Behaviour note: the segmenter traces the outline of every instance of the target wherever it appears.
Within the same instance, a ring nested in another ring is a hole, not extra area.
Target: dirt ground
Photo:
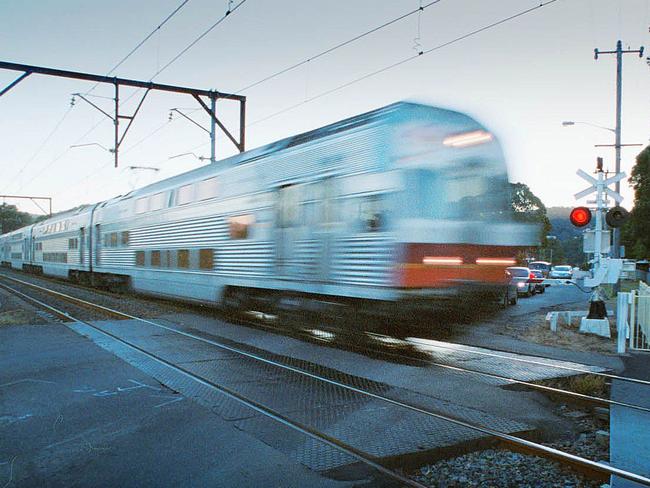
[[[576,303],[545,307],[536,312],[525,315],[520,315],[506,320],[494,321],[489,325],[494,333],[510,336],[524,341],[572,350],[608,354],[616,354],[616,320],[614,315],[609,316],[611,338],[606,338],[591,334],[583,334],[578,331],[580,322],[578,318],[574,318],[573,324],[566,324],[564,320],[558,320],[557,332],[552,332],[546,318],[548,312],[556,311],[585,310],[585,303]],[[608,311],[615,312],[615,299],[607,299],[606,306]]]

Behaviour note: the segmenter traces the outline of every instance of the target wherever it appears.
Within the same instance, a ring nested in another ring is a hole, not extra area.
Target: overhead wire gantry
[[[24,73],[0,91],[0,97],[6,93],[30,75],[37,74],[110,84],[114,85],[114,116],[89,100],[81,93],[74,94],[98,110],[114,122],[114,147],[110,150],[114,155],[115,167],[118,167],[119,155],[119,148],[131,126],[150,90],[187,94],[191,95],[199,104],[209,116],[211,121],[210,137],[211,145],[211,162],[215,162],[216,127],[221,130],[240,152],[245,151],[245,126],[246,96],[226,93],[213,90],[207,90],[181,86],[156,83],[151,81],[145,81],[105,76],[101,75],[0,61],[0,69],[19,71]],[[235,137],[217,117],[217,102],[221,99],[239,102],[239,138]],[[120,114],[120,86],[141,88],[146,90],[133,113],[129,115]],[[128,120],[126,127],[120,134],[120,119]],[[207,104],[205,98],[209,99]]]

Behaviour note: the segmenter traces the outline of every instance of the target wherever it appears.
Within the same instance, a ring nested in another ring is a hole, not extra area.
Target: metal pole
[[[211,98],[211,109],[213,116],[210,117],[211,122],[210,129],[211,155],[210,158],[211,163],[215,163],[216,147],[216,97],[213,93],[210,98]]]
[[[114,140],[114,154],[115,168],[119,167],[118,166],[118,156],[119,134],[119,85],[117,81],[115,81],[115,105],[114,128],[115,133]]]
[[[616,174],[620,174],[621,158],[621,120],[622,98],[622,43],[619,39],[617,42],[616,54],[617,58],[616,101],[615,152],[615,164]],[[613,258],[620,258],[620,228],[613,228]],[[616,181],[615,186],[615,191],[620,194],[620,181]]]
[[[603,195],[603,186],[604,188],[603,179],[604,175],[602,171],[597,172],[598,177],[596,197],[596,217],[594,237],[594,278],[600,267],[602,247],[601,248],[602,240],[602,221]]]

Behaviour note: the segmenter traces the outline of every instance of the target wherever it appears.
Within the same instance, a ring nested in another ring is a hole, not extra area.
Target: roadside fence
[[[646,351],[650,352],[650,286],[640,281],[638,289],[627,293],[619,293],[617,299],[617,326],[618,336],[617,351],[621,353],[625,352],[626,344],[626,340],[629,340],[629,349],[639,351]]]

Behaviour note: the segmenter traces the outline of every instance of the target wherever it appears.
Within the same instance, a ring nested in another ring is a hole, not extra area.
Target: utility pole
[[[615,51],[599,51],[599,48],[594,49],[594,59],[598,60],[599,54],[616,54],[617,65],[616,84],[617,82],[616,93],[616,115],[615,138],[615,168],[616,174],[620,174],[621,150],[621,119],[622,97],[622,64],[623,54],[630,53],[638,53],[641,58],[643,55],[644,48],[642,46],[637,50],[622,50],[622,42],[618,39]],[[620,258],[620,229],[614,227],[613,232],[613,258]],[[620,193],[620,180],[615,182],[615,189],[616,193]]]

